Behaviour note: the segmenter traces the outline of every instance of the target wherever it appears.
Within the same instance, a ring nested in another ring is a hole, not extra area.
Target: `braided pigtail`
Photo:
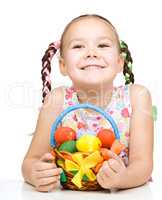
[[[120,50],[122,55],[124,59],[124,66],[123,73],[125,77],[125,84],[129,84],[132,83],[133,85],[134,81],[134,74],[132,72],[132,65],[133,61],[131,55],[131,54],[126,43],[124,41],[120,41]]]
[[[58,40],[57,42],[51,43],[48,48],[45,52],[45,53],[42,59],[42,68],[41,72],[43,85],[42,93],[42,97],[43,97],[42,103],[44,103],[45,98],[47,95],[51,90],[51,82],[50,78],[51,68],[51,61],[53,57],[57,51],[57,48],[58,50],[60,45]]]

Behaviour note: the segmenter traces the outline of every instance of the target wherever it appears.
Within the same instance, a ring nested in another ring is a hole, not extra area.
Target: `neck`
[[[77,93],[78,99],[80,103],[90,103],[102,108],[105,108],[111,100],[112,93],[113,89],[113,83],[106,86],[101,85],[100,87],[96,88],[83,88],[74,86],[74,88]]]

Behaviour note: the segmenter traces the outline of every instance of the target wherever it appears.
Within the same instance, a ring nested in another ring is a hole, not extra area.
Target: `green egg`
[[[66,183],[67,181],[67,176],[66,176],[64,171],[63,171],[60,176],[60,182],[62,183]]]
[[[77,151],[76,146],[76,141],[72,140],[71,141],[67,141],[60,145],[59,149],[57,150],[62,151],[66,151],[72,153],[76,152]]]

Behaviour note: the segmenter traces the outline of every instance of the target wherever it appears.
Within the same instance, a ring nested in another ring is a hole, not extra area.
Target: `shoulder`
[[[133,100],[140,99],[138,100],[143,100],[147,98],[148,101],[151,97],[150,91],[144,86],[137,84],[133,84],[131,85],[130,86],[130,92],[132,99]]]
[[[58,108],[60,108],[61,109],[63,105],[64,91],[64,86],[60,86],[58,87],[53,89],[46,97],[42,106],[42,109],[48,110],[52,110]]]
[[[46,97],[44,102],[46,103],[50,100],[52,99],[56,101],[58,101],[62,99],[63,95],[64,86],[60,86],[55,88],[46,96],[48,97]]]
[[[143,108],[141,107],[145,108],[152,109],[152,101],[150,91],[144,86],[137,84],[134,84],[130,85],[130,96],[132,107],[132,108],[136,109],[137,107],[139,108]]]

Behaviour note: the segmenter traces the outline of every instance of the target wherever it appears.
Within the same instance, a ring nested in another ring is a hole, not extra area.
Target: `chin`
[[[74,80],[73,83],[73,84],[79,88],[88,89],[92,89],[97,90],[95,89],[100,89],[104,86],[102,85],[106,85],[109,83],[107,82],[103,82],[103,79],[102,81],[98,81],[93,79],[94,80],[90,80],[86,79],[88,80],[83,80],[75,82]]]

